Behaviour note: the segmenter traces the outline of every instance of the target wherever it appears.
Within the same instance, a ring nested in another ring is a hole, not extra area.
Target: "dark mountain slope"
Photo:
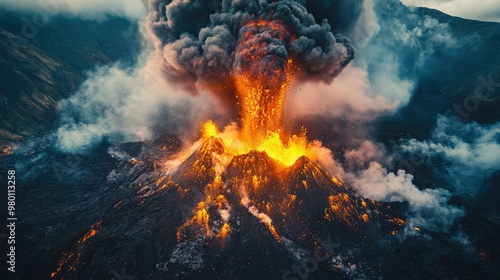
[[[77,90],[80,83],[84,80],[85,72],[93,69],[99,65],[109,64],[119,60],[130,63],[135,60],[140,49],[140,39],[137,24],[121,19],[111,19],[102,22],[84,21],[77,19],[53,18],[44,26],[40,27],[32,38],[27,38],[24,27],[26,23],[22,21],[20,16],[0,11],[0,137],[0,144],[18,140],[29,135],[41,133],[52,127],[57,115],[57,105],[58,101],[69,96]]]

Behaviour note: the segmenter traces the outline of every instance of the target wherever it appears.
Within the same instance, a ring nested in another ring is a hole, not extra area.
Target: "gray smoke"
[[[246,56],[236,54],[237,46],[247,42],[241,42],[243,33],[253,35],[244,39],[257,44],[264,43],[266,57],[271,57],[275,59],[256,59],[261,65],[257,69],[281,68],[288,57],[292,58],[301,69],[296,78],[304,80],[319,80],[330,83],[354,57],[354,49],[348,38],[334,32],[348,31],[348,20],[329,22],[328,18],[323,16],[323,10],[299,0],[275,1],[240,0],[236,1],[213,1],[199,0],[189,1],[167,0],[149,0],[150,12],[147,23],[147,28],[155,43],[156,48],[162,51],[164,59],[164,71],[169,80],[178,83],[193,92],[207,89],[217,94],[221,100],[234,100],[234,87],[230,78],[231,72],[238,68],[251,66]],[[287,30],[282,38],[276,35],[270,24],[251,29],[245,25],[260,20],[280,24]],[[337,14],[352,14],[352,5],[338,4],[345,1],[323,1],[330,7],[336,7]],[[357,1],[353,5],[358,6],[356,10],[361,9],[362,1]],[[353,25],[357,18],[355,17],[351,20]]]

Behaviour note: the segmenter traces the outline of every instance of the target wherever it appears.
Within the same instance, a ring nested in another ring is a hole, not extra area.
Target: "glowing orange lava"
[[[6,146],[2,151],[0,154],[0,155],[4,154],[2,155],[7,155],[12,154],[12,148],[10,146]]]
[[[300,157],[308,154],[308,143],[305,130],[301,131],[298,135],[286,136],[282,133],[283,124],[282,119],[283,108],[285,97],[292,81],[292,74],[296,69],[291,59],[272,49],[282,47],[278,42],[283,42],[287,40],[294,40],[294,36],[283,22],[279,20],[274,20],[258,19],[260,20],[249,21],[242,26],[236,52],[238,65],[232,75],[235,84],[239,107],[241,128],[236,128],[234,124],[221,133],[213,121],[209,120],[202,125],[202,139],[205,140],[213,136],[222,139],[229,154],[234,155],[245,154],[252,150],[262,151],[286,166],[290,166]]]
[[[96,235],[100,229],[103,221],[99,221],[91,226],[88,232],[79,240],[77,242],[74,247],[71,251],[63,252],[63,253],[57,267],[56,271],[51,273],[51,279],[58,275],[61,271],[64,266],[66,266],[68,271],[75,272],[76,270],[76,266],[80,260],[83,251],[85,246],[89,239]]]
[[[268,20],[261,19],[247,22],[241,29],[240,38],[236,52],[237,60],[240,64],[232,74],[236,88],[240,111],[243,137],[252,145],[257,145],[265,138],[269,132],[278,133],[282,126],[282,114],[285,95],[291,82],[291,72],[293,68],[293,61],[277,51],[272,51],[271,45],[276,49],[280,49],[281,45],[274,42],[283,42],[293,37],[285,24],[278,20]]]

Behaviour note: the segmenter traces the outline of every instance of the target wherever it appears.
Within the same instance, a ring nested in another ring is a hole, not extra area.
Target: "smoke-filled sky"
[[[233,100],[234,106],[234,88],[231,77],[235,72],[250,71],[271,76],[283,69],[288,59],[293,59],[299,70],[295,77],[300,80],[315,80],[331,82],[354,57],[354,48],[349,39],[341,34],[347,34],[358,19],[362,9],[362,0],[349,5],[344,5],[345,1],[322,1],[322,6],[304,4],[305,1],[292,0],[274,1],[222,1],[219,8],[213,1],[198,0],[188,1],[155,0],[148,3],[150,12],[147,22],[147,27],[155,41],[156,48],[160,50],[165,61],[164,70],[169,80],[191,91],[209,90],[222,100],[226,102]],[[331,10],[331,14],[324,14],[324,8]],[[344,19],[339,20],[335,15],[343,15]],[[327,21],[330,16],[336,20]]]

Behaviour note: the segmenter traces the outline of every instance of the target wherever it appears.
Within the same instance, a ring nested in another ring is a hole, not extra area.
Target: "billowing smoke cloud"
[[[449,230],[456,220],[464,216],[464,211],[458,206],[449,204],[452,193],[444,188],[429,188],[429,186],[418,186],[414,181],[414,176],[404,170],[390,171],[395,162],[393,158],[383,145],[369,140],[363,140],[357,147],[345,151],[342,155],[343,160],[333,159],[331,154],[323,153],[317,160],[333,174],[342,178],[362,196],[381,202],[407,202],[409,207],[407,215],[407,233],[413,233],[415,227],[423,228],[427,230],[440,232]]]
[[[234,70],[249,66],[248,58],[252,56],[253,52],[264,51],[253,63],[261,64],[256,69],[282,68],[287,58],[292,58],[301,70],[296,74],[298,79],[330,81],[354,58],[354,49],[348,39],[340,34],[334,35],[333,30],[340,32],[349,25],[345,19],[335,27],[324,18],[316,18],[307,9],[303,1],[292,0],[282,1],[258,1],[254,0],[238,1],[188,1],[150,0],[149,5],[151,11],[148,18],[148,28],[156,43],[156,48],[162,51],[165,62],[165,73],[171,81],[177,82],[193,92],[207,88],[218,95],[221,100],[234,104],[234,86],[230,77]],[[351,13],[350,6],[336,4],[343,1],[322,1],[339,8],[336,14]],[[237,52],[238,45],[244,48],[248,53]],[[249,44],[255,45],[254,49],[247,48]],[[217,7],[215,3],[220,3],[220,11]],[[282,28],[274,28],[277,24]]]
[[[158,59],[146,52],[134,68],[123,67],[119,64],[102,67],[88,74],[88,78],[82,85],[76,94],[60,103],[60,126],[57,132],[57,143],[60,149],[67,152],[79,152],[88,150],[105,139],[112,142],[140,141],[153,138],[157,131],[173,133],[187,132],[199,123],[209,116],[207,112],[216,117],[217,110],[209,109],[213,103],[212,99],[206,95],[194,99],[187,94],[167,84],[159,72],[157,64]]]
[[[471,195],[478,193],[486,187],[484,179],[489,177],[492,173],[500,170],[500,123],[485,125],[480,125],[476,123],[463,123],[458,120],[441,116],[438,117],[437,124],[431,139],[420,141],[413,139],[408,140],[400,146],[402,150],[416,155],[421,158],[427,158],[427,161],[421,163],[426,165],[444,167],[446,172],[436,172],[438,177],[449,183],[456,193]]]
[[[464,211],[457,206],[449,205],[448,202],[452,194],[468,197],[484,190],[488,187],[484,180],[500,169],[500,123],[485,125],[480,125],[476,123],[463,123],[458,120],[440,116],[430,139],[421,141],[410,139],[403,142],[398,149],[426,160],[418,163],[417,167],[425,165],[435,172],[435,176],[440,179],[437,184],[441,184],[441,188],[419,188],[413,183],[414,176],[402,170],[393,173],[389,171],[376,161],[370,163],[368,168],[360,172],[348,173],[347,177],[361,194],[379,201],[408,201],[410,208],[410,225],[438,231],[447,230],[451,227],[456,219],[464,216]],[[379,149],[368,149],[372,154]],[[364,149],[371,147],[364,145]],[[346,155],[352,154],[349,150]]]
[[[21,1],[15,0],[2,0],[0,3],[0,10],[2,9],[19,12],[40,14],[44,16],[64,15],[67,16],[79,17],[85,19],[102,19],[108,16],[115,16],[124,17],[132,19],[140,19],[144,17],[146,13],[146,8],[142,0],[109,0],[105,1],[97,0],[25,0]]]
[[[447,203],[451,195],[446,189],[420,189],[412,183],[413,177],[411,174],[407,174],[404,170],[400,170],[396,173],[389,172],[377,162],[371,162],[369,168],[355,175],[351,180],[354,188],[365,197],[369,197],[378,201],[388,202],[399,201],[407,201],[410,207],[409,220],[410,228],[417,227],[421,227],[435,231],[446,231],[452,226],[456,219],[463,216],[464,212],[456,206],[448,205]]]
[[[417,82],[418,73],[426,69],[428,61],[437,50],[452,50],[459,45],[453,37],[448,25],[428,16],[422,18],[404,6],[400,3],[390,4],[390,11],[386,6],[387,2],[377,2],[376,6],[371,0],[363,1],[362,12],[349,33],[358,50],[355,60],[330,84],[321,84],[309,82],[300,85],[300,90],[291,96],[289,103],[292,113],[289,118],[300,119],[314,114],[338,118],[349,121],[359,121],[370,122],[381,116],[392,114],[409,103]],[[388,16],[391,14],[409,15],[404,17]],[[379,20],[377,14],[384,19]]]
[[[485,180],[496,172],[500,171],[500,123],[481,125],[473,122],[469,123],[464,123],[456,119],[440,116],[437,120],[435,128],[430,139],[420,141],[415,139],[408,139],[397,145],[396,150],[400,152],[408,153],[414,158],[425,159],[416,163],[411,167],[418,168],[423,167],[434,172],[434,186],[417,185],[414,180],[415,176],[403,170],[390,171],[397,162],[383,146],[368,140],[363,141],[354,149],[346,150],[343,154],[343,164],[338,164],[334,166],[336,172],[344,178],[363,196],[380,201],[405,201],[409,203],[409,228],[419,227],[434,231],[448,231],[456,220],[464,216],[464,210],[457,206],[449,203],[450,197],[454,196],[470,197],[489,188]]]

